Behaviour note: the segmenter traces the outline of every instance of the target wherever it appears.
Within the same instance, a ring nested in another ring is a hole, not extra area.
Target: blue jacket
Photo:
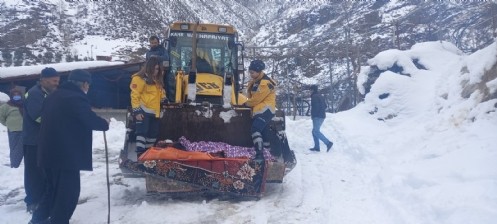
[[[326,118],[325,109],[326,111],[326,103],[324,97],[320,94],[316,92],[313,92],[311,96],[311,118]]]
[[[38,163],[41,167],[54,169],[77,170],[92,170],[92,130],[97,130],[104,131],[110,129],[106,120],[98,116],[91,108],[87,95],[77,86],[70,82],[66,82],[46,98],[43,107],[42,120],[39,145],[38,150]]]
[[[22,135],[23,139],[23,145],[29,145],[34,146],[38,145],[38,138],[41,120],[41,116],[43,103],[48,93],[42,89],[41,85],[37,84],[30,89],[25,95],[24,107],[23,124],[23,131]]]
[[[146,54],[146,58],[147,60],[151,57],[149,56],[155,55],[159,56],[161,62],[169,60],[169,56],[167,51],[166,50],[163,45],[159,45],[155,47],[150,49]]]

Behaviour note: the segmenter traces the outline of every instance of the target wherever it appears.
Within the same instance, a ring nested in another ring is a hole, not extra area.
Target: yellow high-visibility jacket
[[[273,114],[275,113],[276,97],[276,82],[270,78],[266,74],[262,73],[255,79],[249,82],[248,87],[247,94],[249,99],[245,104],[252,108],[252,115],[261,114],[267,110],[270,110]]]
[[[161,117],[161,103],[165,98],[166,96],[164,88],[158,84],[147,84],[145,80],[139,75],[135,73],[132,77],[130,85],[131,93],[131,104],[133,112],[137,112],[141,110],[147,113],[154,114],[157,118]]]

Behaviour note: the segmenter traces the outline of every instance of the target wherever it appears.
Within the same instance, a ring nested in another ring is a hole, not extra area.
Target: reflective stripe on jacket
[[[37,84],[30,89],[25,95],[24,107],[23,120],[23,144],[26,145],[36,146],[38,143],[38,136],[40,127],[42,110],[44,100],[48,93],[44,91],[40,84]]]

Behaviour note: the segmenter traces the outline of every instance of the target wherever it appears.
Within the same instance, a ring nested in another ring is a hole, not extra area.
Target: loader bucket
[[[159,194],[172,197],[192,195],[218,195],[223,197],[240,198],[260,198],[264,192],[266,183],[282,183],[284,176],[292,170],[296,164],[295,156],[289,145],[284,132],[285,126],[285,118],[283,112],[278,110],[269,127],[273,134],[271,138],[271,154],[275,156],[273,160],[252,159],[243,157],[235,158],[229,158],[216,156],[209,159],[193,156],[196,152],[181,151],[179,156],[178,151],[162,148],[151,148],[144,153],[157,153],[163,155],[156,158],[145,159],[144,155],[138,160],[135,152],[134,129],[132,123],[128,123],[125,144],[120,156],[119,163],[125,177],[145,177],[147,194],[152,195]],[[221,106],[181,104],[168,104],[165,109],[160,128],[159,140],[169,139],[175,142],[183,135],[192,142],[206,141],[211,142],[222,142],[232,145],[248,147],[253,147],[250,130],[252,121],[250,108],[225,108]],[[251,174],[251,178],[247,178],[244,174]]]
[[[159,140],[169,139],[176,142],[182,135],[192,141],[201,141],[224,142],[232,145],[250,147],[253,145],[250,132],[251,126],[251,111],[247,108],[233,109],[220,106],[204,105],[171,105],[167,107],[161,120]]]

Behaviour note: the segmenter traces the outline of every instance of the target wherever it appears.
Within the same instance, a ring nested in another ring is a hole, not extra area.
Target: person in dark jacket
[[[321,133],[320,129],[326,117],[325,111],[326,107],[325,99],[318,91],[318,85],[312,85],[311,88],[312,93],[311,94],[311,116],[313,124],[312,134],[314,142],[314,147],[309,149],[312,151],[320,151],[319,140],[323,141],[327,147],[327,151],[328,153],[334,143],[329,140]]]
[[[151,36],[149,39],[150,48],[149,50],[146,54],[146,60],[147,60],[153,55],[155,55],[159,57],[161,62],[169,60],[169,56],[168,53],[163,45],[161,45],[158,37],[156,36]]]
[[[91,76],[89,72],[77,68],[69,74],[67,82],[63,84],[54,92],[46,98],[43,107],[42,117],[43,123],[41,124],[38,157],[38,164],[46,172],[48,187],[40,204],[33,214],[31,223],[68,224],[78,202],[80,191],[80,170],[92,171],[92,130],[104,131],[109,129],[109,122],[92,111],[89,100],[86,94],[90,86]]]
[[[211,58],[210,54],[206,50],[199,48],[197,48],[196,51],[196,64],[197,72],[202,73],[207,73],[216,74],[216,67],[214,62]]]
[[[41,121],[42,106],[44,101],[47,96],[57,89],[60,79],[59,75],[55,69],[50,67],[42,69],[39,83],[31,88],[25,95],[25,100],[23,106],[23,119],[22,134],[24,157],[24,184],[26,196],[24,200],[27,206],[27,211],[32,212],[40,201],[45,188],[45,177],[43,172],[37,165],[37,158],[38,138]]]
[[[165,61],[169,61],[169,56],[168,52],[162,44],[160,44],[159,38],[156,36],[151,36],[149,39],[150,49],[146,54],[146,61],[148,61],[149,60],[151,56],[157,56],[159,60],[159,63],[164,67],[165,67],[164,63]],[[173,102],[175,101],[175,94],[176,90],[175,88],[176,82],[176,78],[173,74],[169,74],[166,70],[163,70],[164,75],[160,75],[163,77],[164,81],[163,81],[168,101]]]

